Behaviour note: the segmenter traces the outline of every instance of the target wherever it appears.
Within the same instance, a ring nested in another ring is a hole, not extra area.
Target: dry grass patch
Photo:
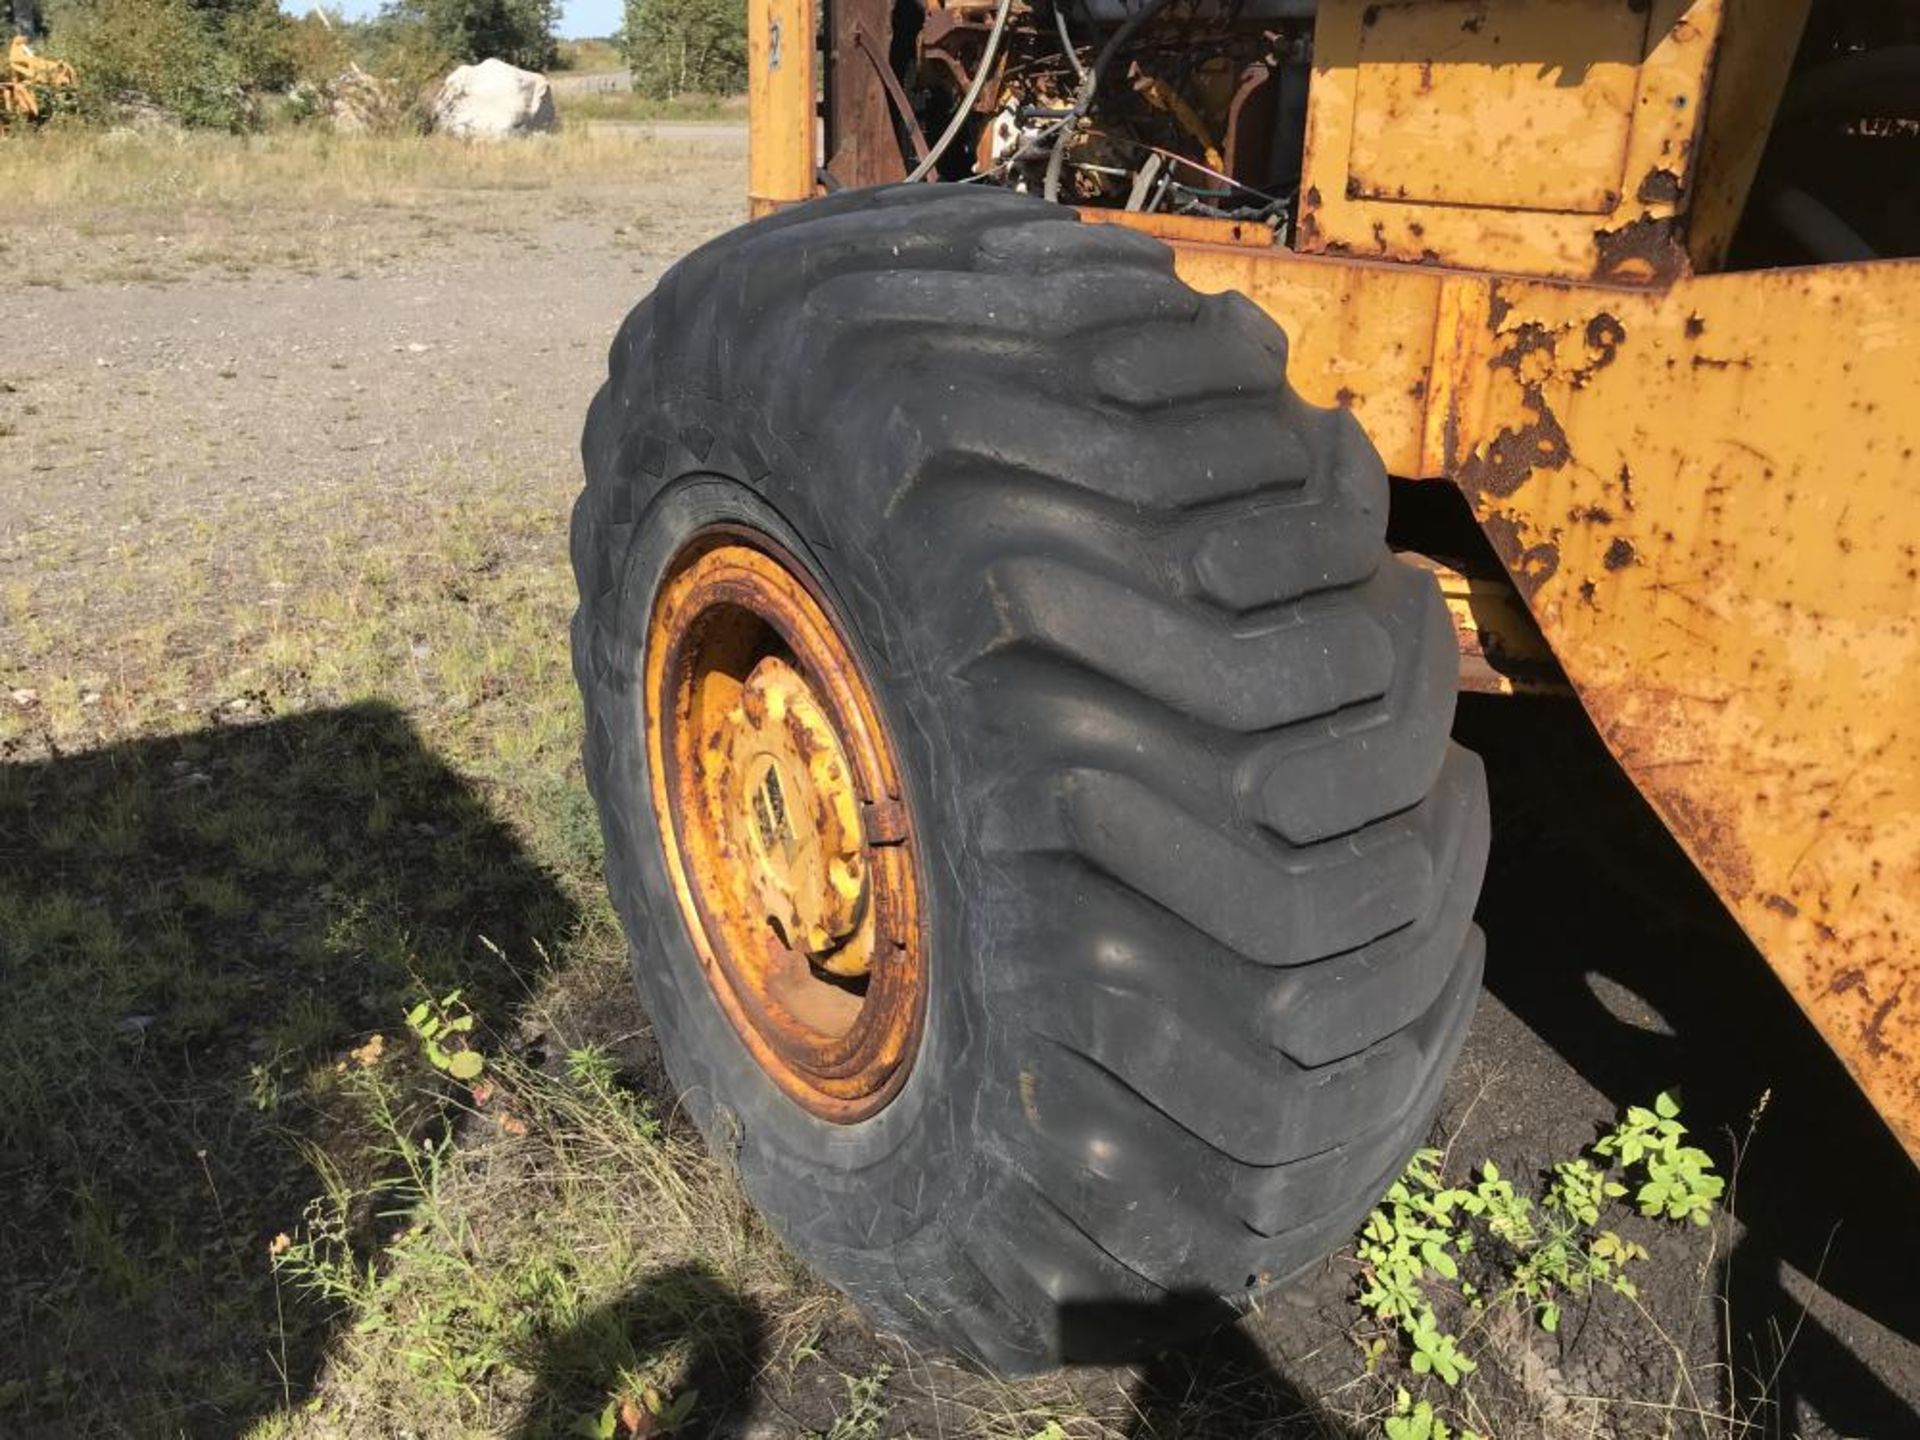
[[[246,275],[260,269],[352,274],[448,248],[525,240],[533,219],[562,214],[614,214],[635,184],[700,173],[714,164],[710,146],[662,142],[638,132],[583,125],[525,142],[486,146],[438,136],[344,136],[297,128],[258,136],[110,133],[57,125],[0,142],[0,191],[13,201],[0,218],[0,255],[30,287],[88,283],[165,283],[196,274]]]

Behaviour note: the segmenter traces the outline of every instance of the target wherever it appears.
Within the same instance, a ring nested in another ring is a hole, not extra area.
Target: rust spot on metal
[[[1611,230],[1596,230],[1594,234],[1597,257],[1594,278],[1605,281],[1644,284],[1667,284],[1687,273],[1687,256],[1671,220],[1643,217]]]
[[[1647,173],[1637,190],[1637,199],[1643,203],[1675,203],[1680,199],[1682,188],[1680,177],[1670,169],[1656,168]]]
[[[1766,907],[1789,917],[1797,917],[1800,912],[1798,905],[1789,899],[1777,893],[1768,893],[1764,899],[1763,903]]]
[[[1894,992],[1876,1006],[1861,1031],[1862,1042],[1873,1057],[1880,1058],[1889,1054],[1892,1048],[1885,1038],[1883,1028],[1886,1020],[1898,1003],[1902,990],[1897,987]]]
[[[1558,570],[1560,558],[1559,546],[1546,541],[1529,544],[1518,522],[1503,512],[1493,511],[1482,520],[1482,527],[1522,595],[1531,598]]]
[[[1623,537],[1616,537],[1610,544],[1604,556],[1603,562],[1608,571],[1618,571],[1637,562],[1637,552],[1632,542]]]
[[[1550,372],[1556,343],[1553,333],[1538,323],[1527,322],[1511,333],[1507,347],[1489,361],[1490,368],[1512,370],[1521,389],[1523,406],[1532,417],[1522,425],[1503,427],[1482,450],[1465,458],[1458,467],[1456,480],[1467,492],[1499,497],[1513,494],[1538,470],[1558,470],[1570,462],[1571,453],[1565,431],[1545,396],[1541,376]],[[1546,367],[1529,364],[1530,357],[1546,355]]]
[[[1343,386],[1336,391],[1335,400],[1337,407],[1344,409],[1351,409],[1356,397],[1355,391],[1347,387]]]
[[[1583,384],[1595,372],[1613,363],[1619,347],[1626,340],[1626,330],[1619,320],[1611,314],[1603,311],[1592,317],[1585,328],[1585,341],[1590,349],[1598,352],[1588,365],[1573,377],[1576,384]]]
[[[1672,813],[1672,827],[1691,842],[1710,878],[1717,877],[1726,890],[1752,892],[1752,862],[1742,843],[1736,825],[1726,816],[1674,785],[1651,785],[1644,788],[1657,807]],[[1609,695],[1597,713],[1608,716],[1618,712],[1617,700]]]
[[[1697,338],[1704,333],[1707,327],[1704,321],[1696,312],[1688,316],[1684,323],[1683,328],[1684,335],[1690,339]]]
[[[1511,333],[1511,342],[1488,362],[1492,369],[1506,368],[1521,374],[1524,361],[1530,356],[1542,352],[1552,355],[1554,347],[1554,333],[1538,322],[1527,321]]]
[[[1521,426],[1503,428],[1482,452],[1468,457],[1458,468],[1458,484],[1470,491],[1498,497],[1512,495],[1538,470],[1563,468],[1571,459],[1566,433],[1552,410],[1536,396],[1528,396],[1536,406],[1533,420]]]

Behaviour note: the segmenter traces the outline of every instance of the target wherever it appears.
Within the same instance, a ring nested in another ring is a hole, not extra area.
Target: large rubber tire
[[[1007,192],[925,185],[838,194],[740,228],[680,261],[623,325],[583,435],[587,485],[573,515],[574,661],[586,707],[586,769],[605,827],[607,875],[670,1073],[711,1141],[734,1152],[745,1188],[792,1246],[896,1333],[961,1352],[1003,1372],[1139,1354],[1317,1261],[1347,1236],[1423,1136],[1477,996],[1483,947],[1471,920],[1489,838],[1479,762],[1449,742],[1457,661],[1451,625],[1431,579],[1385,552],[1387,485],[1379,462],[1350,416],[1306,405],[1285,386],[1283,335],[1244,298],[1195,294],[1157,241]],[[649,793],[641,704],[646,618],[665,569],[688,535],[719,521],[763,529],[809,567],[853,640],[894,736],[921,850],[931,987],[922,1050],[896,1099],[863,1123],[830,1125],[786,1098],[751,1060],[704,981],[670,887]]]

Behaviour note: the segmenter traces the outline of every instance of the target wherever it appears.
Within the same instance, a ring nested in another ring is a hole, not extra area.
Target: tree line
[[[36,37],[46,52],[72,62],[81,75],[82,108],[104,114],[131,104],[155,106],[189,125],[242,130],[261,122],[266,98],[305,90],[322,92],[354,65],[403,88],[430,85],[455,64],[495,57],[525,69],[552,70],[561,59],[556,33],[562,0],[388,0],[372,20],[354,23],[320,5],[299,16],[287,13],[276,0],[1,0],[17,32]],[[664,100],[688,93],[730,94],[745,89],[745,0],[626,0],[621,44],[639,94]]]

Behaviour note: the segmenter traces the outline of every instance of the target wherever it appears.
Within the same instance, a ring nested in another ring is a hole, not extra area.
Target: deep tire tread
[[[1452,628],[1431,579],[1385,554],[1386,476],[1351,416],[1309,407],[1285,387],[1285,339],[1247,300],[1197,295],[1176,280],[1164,245],[1006,192],[918,185],[835,195],[760,221],[685,258],[621,327],[582,442],[589,483],[577,509],[572,549],[582,597],[573,648],[588,707],[587,759],[614,850],[638,844],[606,811],[625,739],[606,714],[632,666],[618,657],[621,556],[648,503],[676,474],[740,472],[814,547],[893,665],[888,682],[938,699],[927,728],[952,724],[948,854],[994,895],[980,1100],[953,1148],[979,1162],[928,1188],[953,1192],[941,1217],[895,1239],[830,1238],[832,1211],[786,1214],[775,1176],[754,1190],[792,1237],[888,1322],[1007,1370],[1089,1355],[1069,1321],[1077,1301],[1119,1302],[1107,1340],[1151,1339],[1153,1310],[1194,1291],[1223,1295],[1303,1269],[1352,1227],[1421,1137],[1470,1014],[1483,952],[1470,918],[1488,841],[1479,763],[1448,743],[1454,665]],[[795,453],[889,455],[826,493],[795,481]]]

